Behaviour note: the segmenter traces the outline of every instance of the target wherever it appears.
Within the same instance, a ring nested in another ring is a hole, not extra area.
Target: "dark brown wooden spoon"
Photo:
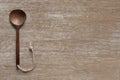
[[[19,66],[20,62],[20,58],[19,60],[20,57],[19,55],[20,49],[19,45],[20,47],[19,40],[19,31],[22,26],[24,23],[26,19],[26,15],[25,12],[19,9],[18,9],[11,11],[11,12],[9,16],[10,21],[13,26],[15,27],[16,31],[16,68],[18,64]]]
[[[19,33],[20,29],[23,25],[26,19],[26,14],[23,10],[17,9],[12,11],[11,12],[9,16],[10,23],[13,25],[16,30],[16,65],[17,69],[19,69],[24,72],[28,72],[33,70],[35,68],[35,64],[32,68],[26,69],[22,68],[20,65],[20,53],[19,55],[20,51],[20,46],[19,42],[20,44],[19,39]],[[30,50],[32,54],[32,59],[34,65],[35,63],[35,59],[33,51],[33,47],[32,47],[30,42],[29,50]]]

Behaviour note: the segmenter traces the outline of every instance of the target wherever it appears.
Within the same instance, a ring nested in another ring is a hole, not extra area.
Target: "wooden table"
[[[120,80],[120,0],[0,0],[0,80]],[[31,60],[31,56],[27,48],[30,41],[33,43],[34,49],[36,56],[37,65],[35,70],[29,73],[23,73],[17,70],[15,64],[15,29],[10,25],[9,20],[9,13],[14,9],[20,9],[24,10],[27,14],[27,19],[25,24],[22,28],[20,34],[21,40],[21,63],[26,68],[32,65]]]

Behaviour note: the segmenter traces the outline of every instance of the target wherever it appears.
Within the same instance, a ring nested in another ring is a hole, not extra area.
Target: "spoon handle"
[[[18,69],[17,65],[21,64],[20,63],[19,57],[20,59],[19,52],[20,49],[19,45],[20,47],[19,40],[19,29],[16,29],[16,66]]]

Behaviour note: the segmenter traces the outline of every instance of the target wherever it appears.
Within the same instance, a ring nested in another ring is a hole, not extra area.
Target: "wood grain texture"
[[[0,80],[120,80],[120,0],[0,0]],[[34,49],[36,56],[37,66],[35,70],[29,73],[23,73],[16,70],[15,61],[15,32],[14,28],[10,25],[9,20],[9,13],[14,9],[20,9],[24,10],[27,14],[27,19],[25,24],[22,28],[20,32],[21,50],[21,63],[25,68],[32,65],[31,61],[31,57],[29,51],[27,50],[29,41],[32,41]]]

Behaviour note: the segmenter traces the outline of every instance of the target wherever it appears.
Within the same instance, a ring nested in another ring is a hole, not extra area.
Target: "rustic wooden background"
[[[120,80],[120,0],[0,0],[0,80]],[[31,41],[33,44],[36,56],[37,65],[35,70],[26,74],[16,70],[15,61],[15,29],[10,25],[9,20],[9,13],[14,9],[20,9],[24,10],[27,14],[27,19],[25,24],[22,28],[20,33],[21,47],[21,64],[26,68],[32,65],[31,60],[31,56],[28,50],[28,43]]]

